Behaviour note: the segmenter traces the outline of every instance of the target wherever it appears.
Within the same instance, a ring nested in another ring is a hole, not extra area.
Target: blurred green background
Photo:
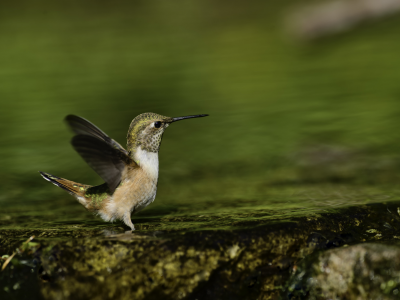
[[[123,145],[130,122],[137,114],[151,112],[174,117],[184,115],[208,113],[209,117],[174,124],[165,133],[160,154],[160,176],[157,200],[149,209],[175,204],[205,203],[204,208],[221,199],[223,209],[234,208],[238,201],[254,199],[267,206],[280,197],[293,195],[293,190],[329,184],[364,185],[388,185],[397,189],[400,171],[400,18],[394,17],[365,25],[349,32],[308,43],[298,43],[285,34],[283,21],[288,9],[299,1],[264,2],[216,1],[73,1],[28,1],[4,2],[0,4],[0,124],[1,137],[0,158],[0,200],[5,220],[9,219],[11,208],[27,212],[29,206],[52,202],[55,210],[60,204],[71,203],[71,209],[77,213],[81,208],[69,195],[45,182],[36,171],[42,171],[87,184],[101,184],[101,180],[74,151],[69,143],[71,135],[62,120],[69,113],[87,118]]]

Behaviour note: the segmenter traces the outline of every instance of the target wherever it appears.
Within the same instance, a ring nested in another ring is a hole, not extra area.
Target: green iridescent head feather
[[[149,112],[141,114],[132,120],[127,136],[127,147],[130,154],[134,154],[139,146],[143,150],[150,152],[158,152],[160,147],[161,142],[163,133],[170,123],[186,119],[192,118],[203,117],[208,115],[194,115],[181,117],[177,117],[173,118]]]
[[[140,147],[144,150],[151,152],[158,152],[161,143],[162,135],[166,127],[168,127],[169,123],[173,122],[173,118],[168,117],[153,113],[149,112],[150,113],[144,113],[139,115],[133,119],[130,125],[127,136],[127,148],[130,153],[135,152],[138,147]],[[161,122],[161,128],[156,128],[153,126],[148,126],[157,121]]]

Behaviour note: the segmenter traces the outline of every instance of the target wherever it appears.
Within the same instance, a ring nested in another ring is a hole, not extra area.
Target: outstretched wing
[[[74,132],[78,135],[89,135],[94,137],[105,142],[110,145],[124,153],[128,156],[128,151],[125,150],[119,143],[112,139],[105,133],[100,129],[92,123],[85,119],[81,117],[74,115],[68,115],[65,119],[66,122]]]
[[[71,143],[75,149],[92,168],[108,185],[111,193],[113,193],[119,184],[121,180],[122,173],[126,165],[131,165],[136,163],[128,156],[128,152],[119,144],[113,140],[97,127],[88,121],[77,116],[70,115],[66,117],[66,121],[77,135],[72,139]]]

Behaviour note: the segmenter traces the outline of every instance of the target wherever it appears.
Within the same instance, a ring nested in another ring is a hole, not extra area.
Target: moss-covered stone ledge
[[[272,299],[286,295],[283,289],[292,272],[302,260],[313,252],[371,241],[394,241],[400,238],[400,217],[398,211],[399,203],[392,203],[353,207],[321,214],[312,214],[283,221],[263,220],[249,224],[238,224],[230,230],[188,231],[138,231],[133,234],[109,234],[99,236],[99,232],[94,233],[74,231],[69,234],[60,230],[61,239],[57,239],[55,235],[49,238],[32,231],[17,231],[9,230],[0,232],[1,251],[10,251],[10,245],[21,243],[22,238],[34,233],[39,237],[34,240],[38,243],[32,251],[16,255],[14,264],[10,264],[0,275],[0,281],[3,288],[0,292],[1,300],[4,296],[17,299],[19,294],[28,288],[44,299],[177,299]]]
[[[296,271],[287,285],[285,298],[290,299],[308,299],[312,300],[323,299],[398,299],[400,295],[400,245],[392,245],[372,243],[364,243],[351,246],[343,247],[313,254],[296,267]]]

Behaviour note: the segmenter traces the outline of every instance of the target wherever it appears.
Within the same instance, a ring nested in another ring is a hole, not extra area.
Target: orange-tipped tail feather
[[[103,208],[110,198],[110,192],[107,184],[103,184],[98,186],[92,186],[78,183],[62,178],[44,172],[40,172],[41,176],[46,180],[63,189],[73,196],[87,209],[92,212],[96,213]]]
[[[48,173],[42,172],[38,171],[44,179],[63,189],[69,193],[70,194],[76,197],[84,197],[86,191],[90,186],[78,183],[62,178],[52,175]]]

